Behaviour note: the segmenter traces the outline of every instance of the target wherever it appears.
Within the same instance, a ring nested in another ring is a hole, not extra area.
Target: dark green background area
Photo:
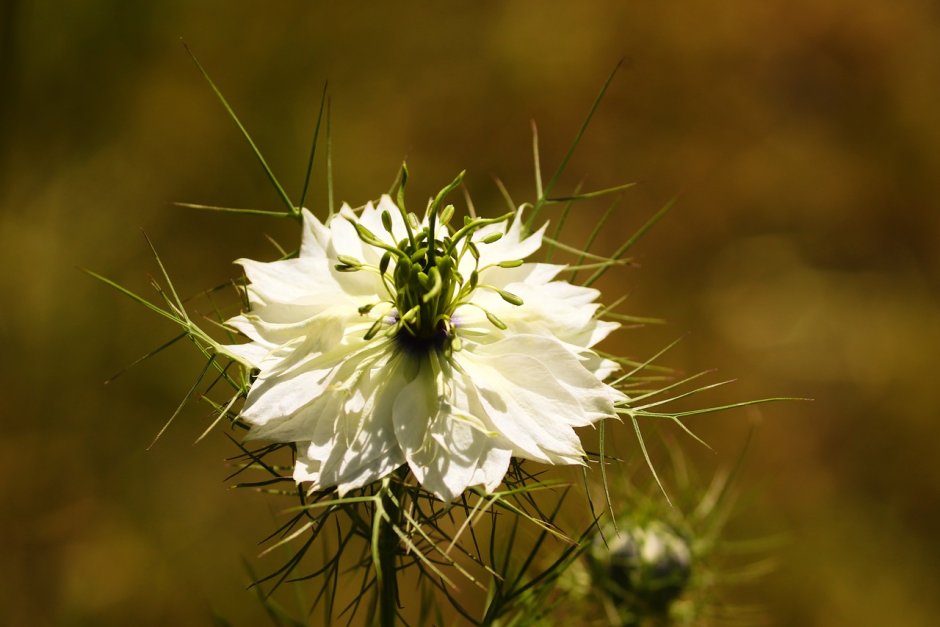
[[[211,607],[241,626],[261,621],[240,563],[280,518],[283,501],[227,488],[225,458],[235,451],[220,431],[191,447],[211,419],[207,406],[192,405],[151,452],[144,450],[200,370],[196,353],[181,344],[104,387],[106,377],[174,334],[169,325],[79,271],[89,267],[144,293],[156,268],[140,230],[152,237],[183,294],[193,294],[236,275],[235,258],[272,259],[276,253],[263,234],[296,245],[296,226],[264,218],[220,216],[174,207],[174,201],[279,209],[277,195],[180,44],[185,38],[234,106],[292,195],[299,194],[322,83],[331,81],[336,198],[358,205],[388,189],[403,158],[410,164],[414,207],[464,169],[479,211],[503,210],[491,176],[500,176],[518,201],[533,199],[529,120],[539,122],[545,171],[555,168],[610,68],[626,59],[557,191],[636,181],[597,246],[608,252],[667,200],[680,193],[676,208],[634,250],[640,267],[610,273],[600,285],[607,301],[629,293],[625,311],[668,318],[669,326],[623,331],[608,348],[642,359],[678,336],[686,337],[665,361],[687,372],[710,368],[739,381],[698,401],[718,404],[775,394],[816,399],[694,419],[693,426],[715,449],[714,454],[669,429],[708,474],[733,463],[752,421],[760,424],[740,487],[744,496],[734,528],[758,534],[784,532],[775,573],[731,600],[764,605],[770,624],[926,624],[940,613],[936,592],[940,483],[937,455],[940,240],[940,10],[930,1],[574,2],[343,3],[305,2],[6,1],[0,10],[0,331],[2,380],[0,612],[11,625],[207,624]],[[568,241],[582,242],[603,204],[572,215]],[[307,205],[322,214],[326,199],[321,161]],[[625,427],[616,434],[620,455],[635,458],[640,453]]]

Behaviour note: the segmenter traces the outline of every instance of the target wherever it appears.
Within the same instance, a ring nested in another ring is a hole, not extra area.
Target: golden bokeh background
[[[195,351],[179,345],[104,387],[103,379],[174,334],[170,325],[80,272],[89,267],[149,295],[148,276],[158,271],[139,229],[153,238],[181,292],[189,295],[233,277],[235,257],[273,258],[265,233],[293,244],[296,227],[269,219],[208,214],[175,207],[174,200],[277,209],[277,199],[249,150],[179,43],[188,42],[229,99],[292,194],[300,189],[321,88],[330,80],[336,196],[356,205],[388,189],[403,157],[412,169],[411,198],[422,199],[464,169],[478,210],[500,203],[491,175],[498,174],[519,201],[533,198],[529,120],[539,122],[545,171],[555,168],[607,73],[621,57],[625,60],[558,189],[569,192],[582,178],[590,189],[636,180],[598,246],[608,251],[677,193],[677,207],[635,249],[639,268],[611,274],[602,286],[609,300],[629,292],[629,312],[666,317],[669,325],[621,333],[616,349],[643,358],[678,336],[686,337],[665,361],[688,372],[709,368],[738,381],[699,400],[715,404],[779,394],[815,398],[695,419],[694,426],[716,452],[679,438],[707,473],[732,464],[752,422],[760,423],[743,479],[736,529],[785,536],[775,555],[778,568],[735,600],[763,605],[770,625],[928,625],[940,612],[935,586],[938,560],[940,309],[940,7],[928,1],[596,2],[523,1],[355,3],[234,1],[131,3],[114,0],[6,0],[0,7],[0,274],[3,395],[0,605],[5,625],[208,625],[214,610],[238,625],[263,624],[263,614],[245,588],[244,557],[265,568],[255,543],[273,528],[283,502],[226,486],[224,458],[235,450],[220,432],[191,446],[210,419],[206,406],[192,405],[151,452],[144,450],[200,370]],[[593,210],[572,216],[574,242],[600,214]],[[326,199],[321,166],[308,205],[322,211]],[[624,430],[621,454],[639,454]]]

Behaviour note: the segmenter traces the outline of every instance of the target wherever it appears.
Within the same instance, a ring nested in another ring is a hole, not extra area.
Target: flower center
[[[403,326],[395,335],[396,344],[405,352],[417,355],[425,354],[432,351],[443,352],[450,350],[455,337],[453,326],[447,324],[442,320],[432,334],[426,335],[415,335]]]
[[[393,275],[394,292],[392,296],[402,321],[396,335],[403,344],[416,349],[420,347],[446,349],[453,337],[453,326],[451,319],[455,302],[455,293],[462,279],[457,271],[458,257],[448,237],[444,241],[434,239],[428,229],[424,229],[413,239],[406,238],[398,243],[398,249],[405,254],[396,263]]]
[[[477,288],[487,288],[497,292],[505,301],[517,306],[523,303],[519,297],[495,287],[479,283],[479,274],[487,267],[479,268],[480,254],[477,244],[490,244],[501,238],[503,233],[496,231],[474,242],[474,236],[481,228],[506,222],[513,214],[487,219],[465,217],[463,226],[452,233],[447,226],[454,214],[454,205],[443,205],[444,197],[462,183],[463,172],[428,204],[423,225],[414,214],[405,211],[403,190],[407,176],[407,169],[403,167],[397,206],[408,235],[393,245],[370,231],[358,221],[348,218],[363,243],[384,251],[378,267],[367,265],[356,259],[340,255],[335,269],[341,272],[370,270],[378,273],[389,299],[361,307],[359,313],[367,316],[375,306],[385,303],[385,313],[393,313],[391,324],[384,314],[378,317],[364,337],[368,340],[384,330],[387,336],[393,336],[402,348],[412,352],[440,351],[446,354],[460,349],[460,343],[456,336],[452,315],[459,306],[466,304],[478,306],[494,326],[504,330],[507,326],[495,315],[472,302],[471,297]],[[458,269],[467,254],[473,258],[473,268],[469,276],[462,276]],[[383,228],[391,235],[395,232],[391,215],[386,209],[381,216]],[[494,265],[506,268],[515,267],[524,263],[520,260],[500,261]]]

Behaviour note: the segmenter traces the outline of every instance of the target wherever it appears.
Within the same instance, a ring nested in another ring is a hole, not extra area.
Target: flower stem
[[[400,508],[402,492],[402,479],[401,475],[393,477],[387,492],[382,496],[382,509],[387,517],[381,523],[379,534],[378,544],[381,573],[379,580],[379,597],[378,618],[380,627],[395,627],[398,603],[397,569],[396,564],[401,542],[396,531],[400,518]]]

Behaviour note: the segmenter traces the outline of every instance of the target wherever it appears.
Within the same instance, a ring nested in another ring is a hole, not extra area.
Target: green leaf
[[[148,452],[152,448],[189,401],[208,371],[215,361],[216,355],[211,355],[193,384],[187,392],[176,409],[164,425],[159,431],[147,448]]]
[[[591,192],[578,193],[568,196],[563,196],[546,198],[544,204],[554,204],[566,202],[574,202],[587,200],[612,194],[634,187],[636,185],[635,181]]]
[[[290,215],[299,216],[299,210],[291,201],[264,158],[262,154],[230,105],[191,50],[188,45],[184,43],[184,47],[203,76],[217,97],[248,143],[278,195],[287,209]]]
[[[183,202],[174,202],[173,205],[180,207],[203,210],[239,214],[258,215],[276,217],[289,217],[290,213],[248,208],[241,208],[225,207]]]
[[[674,197],[669,201],[628,239],[626,242],[619,247],[612,257],[614,259],[619,259],[650,229],[673,207],[679,197]],[[608,268],[600,268],[583,284],[589,287],[605,273]]]
[[[613,78],[624,62],[622,58],[608,76],[598,94],[594,100],[587,115],[577,133],[572,143],[555,172],[543,189],[543,193],[539,197],[526,224],[530,229],[546,200],[546,196],[550,194],[558,180],[566,168],[569,161],[580,142],[594,115],[599,105],[606,93]]]
[[[324,84],[312,142],[302,191],[298,205],[301,209],[304,205],[309,187],[320,129],[325,104],[327,99],[328,87],[328,80]]]
[[[184,332],[172,338],[163,344],[139,357],[104,381],[105,386],[109,384],[129,370],[149,358],[154,356],[189,335],[188,332]]]
[[[331,112],[331,98],[327,97],[327,110],[326,149],[326,159],[328,206],[328,217],[332,217],[335,212],[334,207],[334,188],[333,177],[332,154]]]
[[[637,420],[631,413],[630,418],[633,425],[644,459],[663,495],[670,506],[672,505],[670,498],[664,487],[652,462],[650,457],[641,431]]]

